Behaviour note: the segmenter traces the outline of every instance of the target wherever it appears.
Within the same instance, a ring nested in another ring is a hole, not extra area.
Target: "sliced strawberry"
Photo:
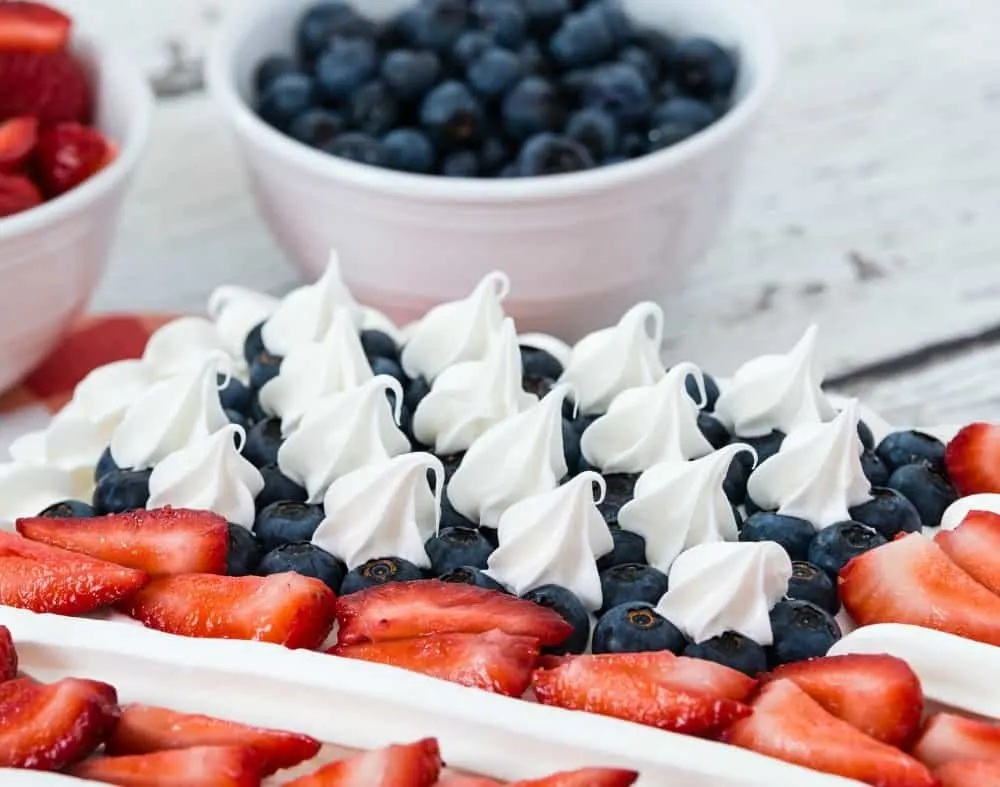
[[[19,169],[26,161],[34,149],[38,138],[38,120],[33,117],[16,117],[0,122],[0,172],[10,172]],[[0,16],[4,5],[0,4]]]
[[[10,632],[7,627],[0,625],[0,682],[6,681],[16,677],[18,669],[18,655]]]
[[[958,432],[946,446],[945,457],[945,464],[949,477],[959,494],[963,496],[980,493],[1000,492],[1000,425],[980,422],[967,425]]]
[[[1000,726],[947,713],[937,713],[929,719],[913,750],[914,756],[931,768],[935,769],[954,761],[1000,759]]]
[[[765,677],[763,681],[791,680],[830,713],[876,739],[901,748],[907,748],[919,730],[924,704],[920,680],[906,662],[888,655],[849,654],[819,658],[781,666]]]
[[[76,553],[31,541],[16,534],[0,531],[0,604],[27,609],[35,612],[71,615],[84,614],[115,603],[127,597],[143,586],[149,580],[145,573],[87,557]]]
[[[924,765],[897,749],[867,736],[850,724],[835,717],[790,680],[776,680],[764,686],[753,705],[753,714],[733,724],[723,735],[723,741],[769,756],[819,771],[858,780],[876,787],[936,787],[934,778]]]
[[[72,22],[70,17],[51,7],[33,2],[9,1],[0,3],[0,51],[56,52],[65,48],[69,38]]]
[[[79,62],[68,52],[41,53],[18,51],[0,51],[0,118],[27,116],[36,117],[42,126],[66,122],[86,122],[90,119],[92,94],[87,75]]]
[[[844,607],[858,624],[894,623],[909,624],[933,629],[1000,646],[1000,599],[959,568],[933,541],[919,534],[909,534],[867,552],[849,562],[840,573],[839,590]]]
[[[610,659],[599,656],[580,656],[549,670],[536,670],[533,680],[536,697],[541,703],[567,709],[585,711],[613,717],[672,731],[698,735],[711,735],[750,713],[749,707],[739,702],[694,690],[663,678],[641,661],[630,663],[623,659]]]
[[[253,749],[237,746],[204,746],[191,748],[115,757],[99,757],[83,762],[70,770],[71,775],[84,779],[128,787],[238,787],[260,787],[262,777],[257,753]]]
[[[114,691],[109,686],[110,694],[97,688],[105,684],[68,678],[51,684],[40,684],[27,676],[0,683],[0,767],[28,768],[38,770],[58,770],[87,756],[109,736],[117,719],[118,707],[105,701]]]
[[[967,760],[954,762],[943,766],[935,772],[941,787],[993,787],[1000,784],[1000,760],[989,760],[983,761]]]
[[[510,787],[504,783],[485,777],[462,775],[446,775],[442,779],[435,783],[434,787]]]
[[[639,774],[633,770],[602,768],[584,768],[576,770],[561,772],[537,779],[520,780],[509,784],[508,787],[629,787],[637,781]]]
[[[292,767],[315,756],[321,748],[320,742],[306,735],[257,727],[197,714],[188,714],[149,705],[131,704],[122,709],[121,717],[113,735],[104,747],[109,755],[141,754],[164,750],[191,748],[205,746],[242,746],[254,749],[260,757],[260,767],[263,775],[269,775],[279,770]]]
[[[364,641],[382,641],[449,633],[480,633],[496,629],[508,634],[534,637],[543,645],[555,645],[567,639],[573,628],[557,613],[552,610],[501,592],[458,583],[448,583],[436,580],[384,584],[344,596],[338,601],[339,644],[349,645]]]
[[[225,573],[228,544],[228,526],[225,519],[210,511],[168,508],[140,510],[100,517],[78,519],[39,517],[19,519],[16,524],[18,532],[27,538],[110,562],[144,571],[151,576],[191,573]]]
[[[42,204],[43,198],[38,189],[28,177],[21,175],[0,173],[0,217],[4,217],[17,214]]]
[[[323,643],[333,626],[336,604],[334,594],[322,581],[290,572],[261,577],[234,577],[204,574],[179,575],[156,578],[120,606],[125,613],[153,629],[191,637],[255,640],[281,644],[289,648],[316,648]]]
[[[411,744],[390,746],[331,763],[311,773],[287,783],[284,787],[429,787],[437,782],[442,765],[437,739],[429,738]]]
[[[951,560],[975,579],[995,593],[1000,594],[1000,514],[984,511],[970,511],[955,530],[942,530],[935,536],[934,541]]]
[[[105,167],[115,158],[116,147],[95,128],[76,123],[62,123],[45,129],[39,137],[36,152],[36,167],[40,183],[47,196],[54,197],[73,189]]]
[[[452,682],[501,694],[518,697],[525,693],[531,681],[532,673],[538,662],[539,644],[535,638],[507,634],[496,630],[479,634],[451,633],[401,640],[350,645],[337,645],[329,650],[331,654],[391,665]]]

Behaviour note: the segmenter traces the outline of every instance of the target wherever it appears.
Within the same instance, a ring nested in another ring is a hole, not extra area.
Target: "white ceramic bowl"
[[[434,304],[466,295],[484,274],[502,268],[514,282],[506,306],[524,330],[543,331],[573,340],[589,330],[612,323],[635,301],[662,297],[683,270],[706,251],[724,219],[745,144],[776,75],[776,45],[759,9],[750,0],[623,0],[635,20],[676,33],[702,33],[738,50],[741,67],[736,106],[716,124],[685,142],[640,160],[582,173],[531,179],[462,181],[387,171],[335,158],[287,138],[257,118],[250,103],[253,68],[267,54],[291,51],[294,20],[316,0],[267,0],[250,7],[239,4],[214,41],[208,63],[208,84],[234,127],[261,213],[288,254],[310,279],[320,275],[332,246],[339,251],[345,281],[358,298],[406,324]],[[413,0],[357,0],[366,15],[381,18],[410,4]]]
[[[79,35],[73,48],[90,72],[96,100],[95,125],[120,147],[116,161],[75,189],[34,209],[0,220],[0,344],[0,391],[8,389],[25,375],[52,350],[72,321],[83,311],[97,285],[109,254],[123,198],[147,137],[153,102],[151,92],[137,67],[119,59],[86,35]]]

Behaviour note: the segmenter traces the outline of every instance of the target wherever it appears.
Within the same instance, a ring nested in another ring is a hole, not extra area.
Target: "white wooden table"
[[[1000,77],[1000,3],[981,0],[832,0],[806,4],[795,0],[756,0],[772,15],[785,51],[784,75],[749,162],[735,214],[714,251],[671,299],[671,360],[693,359],[723,375],[751,354],[788,347],[810,321],[820,322],[824,357],[837,388],[860,395],[896,422],[937,422],[1000,417]],[[231,280],[278,293],[297,279],[254,211],[230,137],[218,112],[197,85],[197,62],[214,22],[224,13],[239,13],[243,0],[63,0],[62,4],[89,28],[115,38],[165,93],[158,105],[150,147],[126,210],[116,251],[94,309],[200,309],[212,287]]]

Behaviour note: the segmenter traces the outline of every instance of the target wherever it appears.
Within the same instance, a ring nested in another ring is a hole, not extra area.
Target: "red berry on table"
[[[116,155],[116,147],[96,129],[76,123],[61,123],[43,131],[39,138],[36,153],[36,166],[40,183],[47,196],[54,197],[73,189],[108,165]]]

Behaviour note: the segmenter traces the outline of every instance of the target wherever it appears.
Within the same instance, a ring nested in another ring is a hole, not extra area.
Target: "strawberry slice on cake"
[[[976,580],[995,593],[1000,594],[1000,515],[992,512],[972,510],[954,530],[943,530],[935,535],[934,541],[951,560]]]
[[[17,676],[18,669],[18,656],[11,633],[7,627],[0,625],[0,682],[10,680]]]
[[[945,451],[945,465],[950,479],[961,496],[983,493],[1000,493],[1000,425],[979,422],[967,425],[956,434],[948,444]]]
[[[949,713],[937,713],[929,719],[913,749],[914,756],[931,768],[936,769],[953,762],[972,760],[1000,760],[1000,725],[967,718]]]
[[[940,783],[940,787],[991,787],[1000,783],[1000,760],[987,760],[983,761],[965,760],[966,761],[953,762],[941,767],[935,773]]]
[[[70,770],[70,774],[79,778],[128,787],[174,787],[179,784],[185,787],[260,787],[262,774],[260,770],[258,754],[251,748],[236,746],[205,746],[137,755],[97,757],[81,763]]]
[[[443,765],[437,739],[428,738],[411,744],[389,746],[331,763],[311,773],[287,783],[284,787],[430,787],[437,782]]]

